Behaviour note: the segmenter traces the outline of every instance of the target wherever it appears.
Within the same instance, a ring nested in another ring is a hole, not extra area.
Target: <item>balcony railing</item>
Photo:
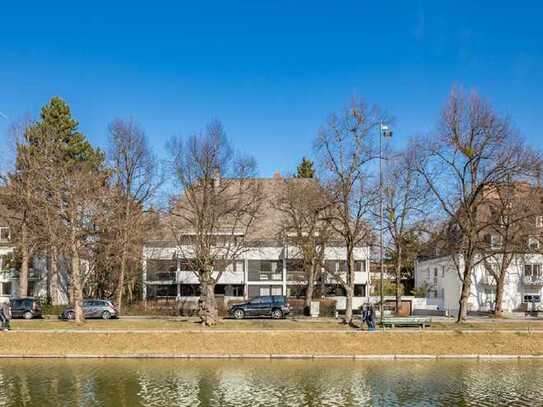
[[[248,280],[251,281],[281,281],[283,277],[281,272],[270,273],[270,272],[249,271],[248,274]]]
[[[542,286],[543,284],[543,275],[536,275],[534,276],[523,276],[522,279],[523,284],[528,285],[537,285]]]

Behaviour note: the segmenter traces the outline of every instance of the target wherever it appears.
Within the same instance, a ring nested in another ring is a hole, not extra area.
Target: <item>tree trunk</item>
[[[401,247],[398,247],[397,251],[397,255],[395,275],[395,282],[396,288],[395,292],[396,298],[395,297],[396,305],[396,315],[400,315],[401,301],[401,272],[402,258],[402,254]]]
[[[84,320],[83,309],[82,311],[83,294],[81,285],[82,283],[80,265],[80,260],[77,242],[75,239],[75,232],[72,232],[71,247],[71,277],[72,284],[73,294],[72,300],[74,304],[75,322],[79,323]]]
[[[28,242],[28,234],[25,222],[23,222],[21,229],[21,268],[19,272],[19,296],[24,297],[28,296],[28,289],[29,267],[30,257],[29,253]]]
[[[117,305],[119,314],[121,313],[122,307],[122,301],[124,286],[124,282],[127,264],[128,252],[128,222],[130,222],[130,202],[129,197],[125,197],[126,204],[125,209],[124,217],[122,227],[123,227],[122,234],[122,250],[120,270],[118,289],[117,296]]]
[[[494,314],[496,318],[503,318],[503,299],[505,280],[512,257],[511,255],[503,254],[502,257],[502,261],[500,265],[500,269],[498,277],[496,283],[496,290],[495,307]]]
[[[214,291],[215,283],[210,280],[212,279],[202,279],[200,286],[199,314],[202,324],[206,326],[210,326],[215,325],[218,321],[218,315],[216,301]]]
[[[468,308],[467,310],[468,301],[470,293],[471,285],[471,258],[468,259],[464,259],[463,273],[463,277],[461,293],[459,301],[459,310],[457,320],[457,322],[461,322],[465,320],[467,316]]]
[[[305,294],[304,307],[304,315],[310,315],[311,304],[313,297],[315,278],[315,261],[311,260],[309,267],[308,273],[307,274],[308,278],[306,290]]]
[[[121,257],[120,272],[118,285],[117,290],[117,304],[119,315],[121,314],[122,306],[122,301],[124,286],[125,273],[127,256],[126,251],[127,253],[126,246],[125,244],[123,247],[123,251]]]
[[[346,277],[347,287],[345,287],[346,291],[346,307],[344,321],[345,323],[352,324],[353,314],[353,304],[354,282],[354,267],[352,253],[353,250],[352,247],[347,247],[347,275]]]
[[[347,287],[345,291],[346,291],[346,307],[345,311],[344,322],[348,324],[352,324],[353,314],[353,290],[351,287]]]
[[[58,305],[61,303],[60,294],[60,288],[58,268],[58,250],[56,246],[52,246],[49,252],[48,261],[49,285],[49,293],[50,301],[52,305]]]

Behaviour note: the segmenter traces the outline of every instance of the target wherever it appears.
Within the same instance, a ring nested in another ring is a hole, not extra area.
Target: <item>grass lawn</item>
[[[201,326],[196,318],[187,319],[183,318],[177,319],[173,318],[167,319],[121,319],[115,320],[88,320],[81,324],[77,324],[72,321],[65,321],[53,319],[37,319],[28,321],[24,320],[12,320],[11,326],[13,330],[24,329],[59,329],[78,330],[101,329],[122,330],[139,329],[168,330],[229,329],[234,330],[238,329],[277,330],[297,330],[304,329],[321,330],[326,329],[351,330],[352,328],[338,320],[325,320],[309,321],[292,319],[280,320],[263,319],[245,320],[240,321],[236,320],[225,320],[211,328],[206,328]]]
[[[116,333],[57,332],[45,333],[19,332],[15,331],[0,334],[0,354],[7,355],[107,355],[128,355],[169,354],[184,355],[197,354],[222,355],[259,354],[322,355],[422,354],[427,355],[462,354],[508,354],[536,355],[543,354],[543,334],[513,333],[462,333],[453,331],[440,333],[422,332],[415,333],[397,332],[377,332],[364,334],[335,332],[316,332],[277,331],[248,333],[244,332],[197,332],[169,331],[156,333],[142,332]]]

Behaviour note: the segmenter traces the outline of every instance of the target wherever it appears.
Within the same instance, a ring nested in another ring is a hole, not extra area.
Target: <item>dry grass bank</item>
[[[62,354],[103,355],[158,354],[225,354],[229,355],[244,354],[362,355],[389,354],[429,354],[433,355],[456,354],[503,354],[538,355],[543,353],[543,334],[511,333],[459,333],[455,332],[437,333],[424,332],[416,333],[387,332],[361,333],[306,332],[284,331],[246,333],[226,332],[203,332],[119,333],[88,333],[78,332],[34,333],[14,331],[0,334],[1,354],[8,355],[58,355]]]

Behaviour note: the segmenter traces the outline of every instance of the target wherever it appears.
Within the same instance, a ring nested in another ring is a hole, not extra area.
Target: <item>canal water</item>
[[[0,406],[235,406],[535,406],[543,405],[543,362],[527,361],[350,361],[231,360],[227,361],[191,360],[1,360],[0,365]]]

